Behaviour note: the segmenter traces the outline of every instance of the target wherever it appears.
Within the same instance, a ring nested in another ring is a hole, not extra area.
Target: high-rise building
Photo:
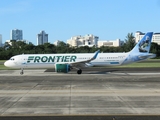
[[[40,34],[37,35],[37,45],[43,45],[44,43],[48,43],[48,34],[45,33],[45,31],[41,31]]]
[[[2,35],[0,33],[0,47],[2,47]]]
[[[12,30],[11,31],[11,38],[9,39],[14,40],[23,40],[23,35],[22,30],[16,29]]]

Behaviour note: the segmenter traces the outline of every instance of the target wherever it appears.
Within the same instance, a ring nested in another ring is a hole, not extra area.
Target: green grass
[[[144,61],[147,61],[145,62],[150,61],[159,61],[160,63],[160,59],[149,59]],[[143,61],[142,60],[142,62],[143,62]]]
[[[139,63],[134,63],[126,65],[118,66],[119,67],[128,67],[129,68],[138,67],[136,68],[141,67],[160,67],[160,62],[155,62],[151,63],[153,62],[147,62],[149,63],[145,62],[146,63],[141,62]]]
[[[130,68],[137,67],[160,67],[160,59],[149,59],[141,62],[133,63],[127,65],[117,66],[120,67],[126,67]]]
[[[0,62],[5,62],[7,60],[0,60]]]

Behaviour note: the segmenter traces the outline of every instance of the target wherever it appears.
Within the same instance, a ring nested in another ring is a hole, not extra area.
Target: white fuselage
[[[5,66],[8,66],[14,68],[54,68],[55,66],[55,64],[71,64],[75,62],[79,62],[88,60],[92,58],[94,54],[95,53],[81,53],[77,54],[78,53],[74,54],[29,54],[23,55],[25,54],[14,56],[9,60],[5,62]],[[122,65],[125,59],[128,57],[129,53],[99,53],[96,59],[88,63],[87,66],[111,66]],[[131,62],[133,61],[129,61],[124,64],[126,64]]]

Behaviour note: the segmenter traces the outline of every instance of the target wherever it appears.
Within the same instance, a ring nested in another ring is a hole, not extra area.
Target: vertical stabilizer
[[[139,53],[137,52],[142,53],[149,53],[150,49],[151,43],[153,32],[149,32],[144,35],[144,36],[136,45],[130,52],[135,53]]]
[[[144,35],[144,36],[136,45],[129,53],[128,55],[122,63],[123,64],[127,64],[135,62],[141,61],[146,59],[155,57],[155,56],[154,54],[150,54],[149,51],[150,51],[151,43],[153,32],[149,32]]]

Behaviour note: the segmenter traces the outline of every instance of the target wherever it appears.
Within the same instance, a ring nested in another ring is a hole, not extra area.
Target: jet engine
[[[58,73],[68,73],[70,70],[70,65],[68,64],[56,64],[55,67],[55,71]]]

